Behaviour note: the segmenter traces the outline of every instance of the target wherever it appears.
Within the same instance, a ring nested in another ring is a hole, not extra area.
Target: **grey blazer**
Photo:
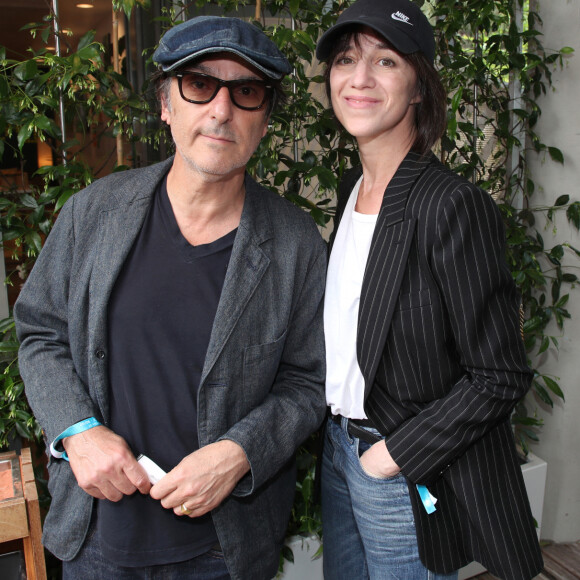
[[[198,430],[200,446],[225,438],[241,444],[252,468],[232,493],[212,514],[232,579],[264,579],[274,577],[295,491],[294,449],[321,423],[325,413],[324,380],[325,376],[322,307],[326,261],[326,247],[311,217],[246,176],[246,198],[207,352],[198,395]],[[76,422],[93,415],[106,425],[109,417],[107,365],[107,303],[118,274],[147,213],[154,190],[171,165],[171,160],[148,168],[114,174],[100,180],[72,197],[62,210],[14,308],[20,345],[19,360],[27,397],[48,441]],[[83,544],[91,516],[93,499],[78,487],[68,462],[49,458],[49,484],[53,502],[45,522],[43,540],[48,549],[63,560],[73,559]]]
[[[357,356],[365,382],[365,412],[385,438],[387,447],[409,482],[421,559],[429,569],[441,573],[451,572],[473,560],[483,563],[489,571],[505,580],[522,580],[534,577],[542,569],[542,559],[510,427],[510,412],[530,386],[531,376],[519,331],[519,296],[505,260],[505,236],[499,210],[489,195],[444,167],[432,154],[422,158],[411,151],[405,158],[385,191],[362,284],[357,337]],[[335,232],[352,189],[362,171],[356,167],[341,183]],[[438,501],[435,513],[427,515],[416,489],[416,483],[427,485]]]

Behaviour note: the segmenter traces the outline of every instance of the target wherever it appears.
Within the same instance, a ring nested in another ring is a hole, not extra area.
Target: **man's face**
[[[168,100],[163,99],[161,117],[170,127],[176,147],[175,167],[197,172],[206,181],[215,181],[244,172],[246,164],[266,132],[268,121],[265,113],[267,102],[261,109],[253,111],[242,110],[234,105],[226,88],[222,87],[213,100],[205,104],[196,104],[185,101],[180,97],[177,78],[172,78]],[[249,64],[233,55],[217,54],[186,67],[186,69],[207,74],[223,80],[252,79],[261,79],[260,75]]]

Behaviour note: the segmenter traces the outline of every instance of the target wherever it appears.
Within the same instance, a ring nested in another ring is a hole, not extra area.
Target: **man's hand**
[[[143,468],[137,462],[125,440],[104,426],[98,426],[63,439],[63,445],[69,458],[71,467],[79,486],[87,493],[96,498],[118,501],[125,495],[131,495],[137,490],[144,494],[149,492],[151,485]]]
[[[187,456],[171,471],[152,487],[150,494],[152,498],[160,500],[164,508],[173,509],[175,514],[181,516],[198,517],[207,513],[219,505],[232,491],[237,483],[249,470],[250,466],[243,450],[237,443],[229,440],[221,440],[202,448]],[[187,512],[181,509],[182,504]]]
[[[384,441],[381,440],[370,447],[360,458],[360,462],[363,469],[367,474],[373,477],[382,479],[392,477],[396,475],[400,472],[400,468],[395,462],[388,451]]]

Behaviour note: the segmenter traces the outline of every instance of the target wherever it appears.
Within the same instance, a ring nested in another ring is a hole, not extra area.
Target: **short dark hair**
[[[426,155],[440,138],[445,130],[447,122],[447,96],[439,75],[426,56],[421,51],[405,55],[397,51],[386,39],[385,42],[413,67],[417,77],[417,92],[421,99],[415,106],[415,120],[416,136],[411,149],[422,155]],[[362,27],[353,27],[340,36],[334,44],[333,48],[326,62],[326,68],[324,74],[325,86],[327,98],[331,103],[330,73],[336,58],[347,50],[353,41],[356,47],[360,46],[360,36],[363,31]]]
[[[158,69],[151,77],[151,84],[153,85],[159,105],[168,101],[172,75]],[[287,95],[281,80],[267,78],[268,82],[273,88],[273,98],[269,98],[268,105],[265,110],[266,117],[270,117],[275,109],[284,105],[287,103]],[[192,61],[177,69],[179,71],[186,71],[196,61]],[[264,75],[259,75],[263,77]]]

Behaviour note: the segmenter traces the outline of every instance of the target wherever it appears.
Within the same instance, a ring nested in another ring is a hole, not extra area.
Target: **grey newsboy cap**
[[[158,47],[153,56],[153,60],[158,63],[165,72],[171,71],[192,60],[207,54],[223,52],[231,52],[241,57],[269,77],[277,80],[291,72],[292,68],[285,56],[269,38],[256,26],[237,18],[213,16],[199,16],[182,23],[167,31],[161,39]]]

